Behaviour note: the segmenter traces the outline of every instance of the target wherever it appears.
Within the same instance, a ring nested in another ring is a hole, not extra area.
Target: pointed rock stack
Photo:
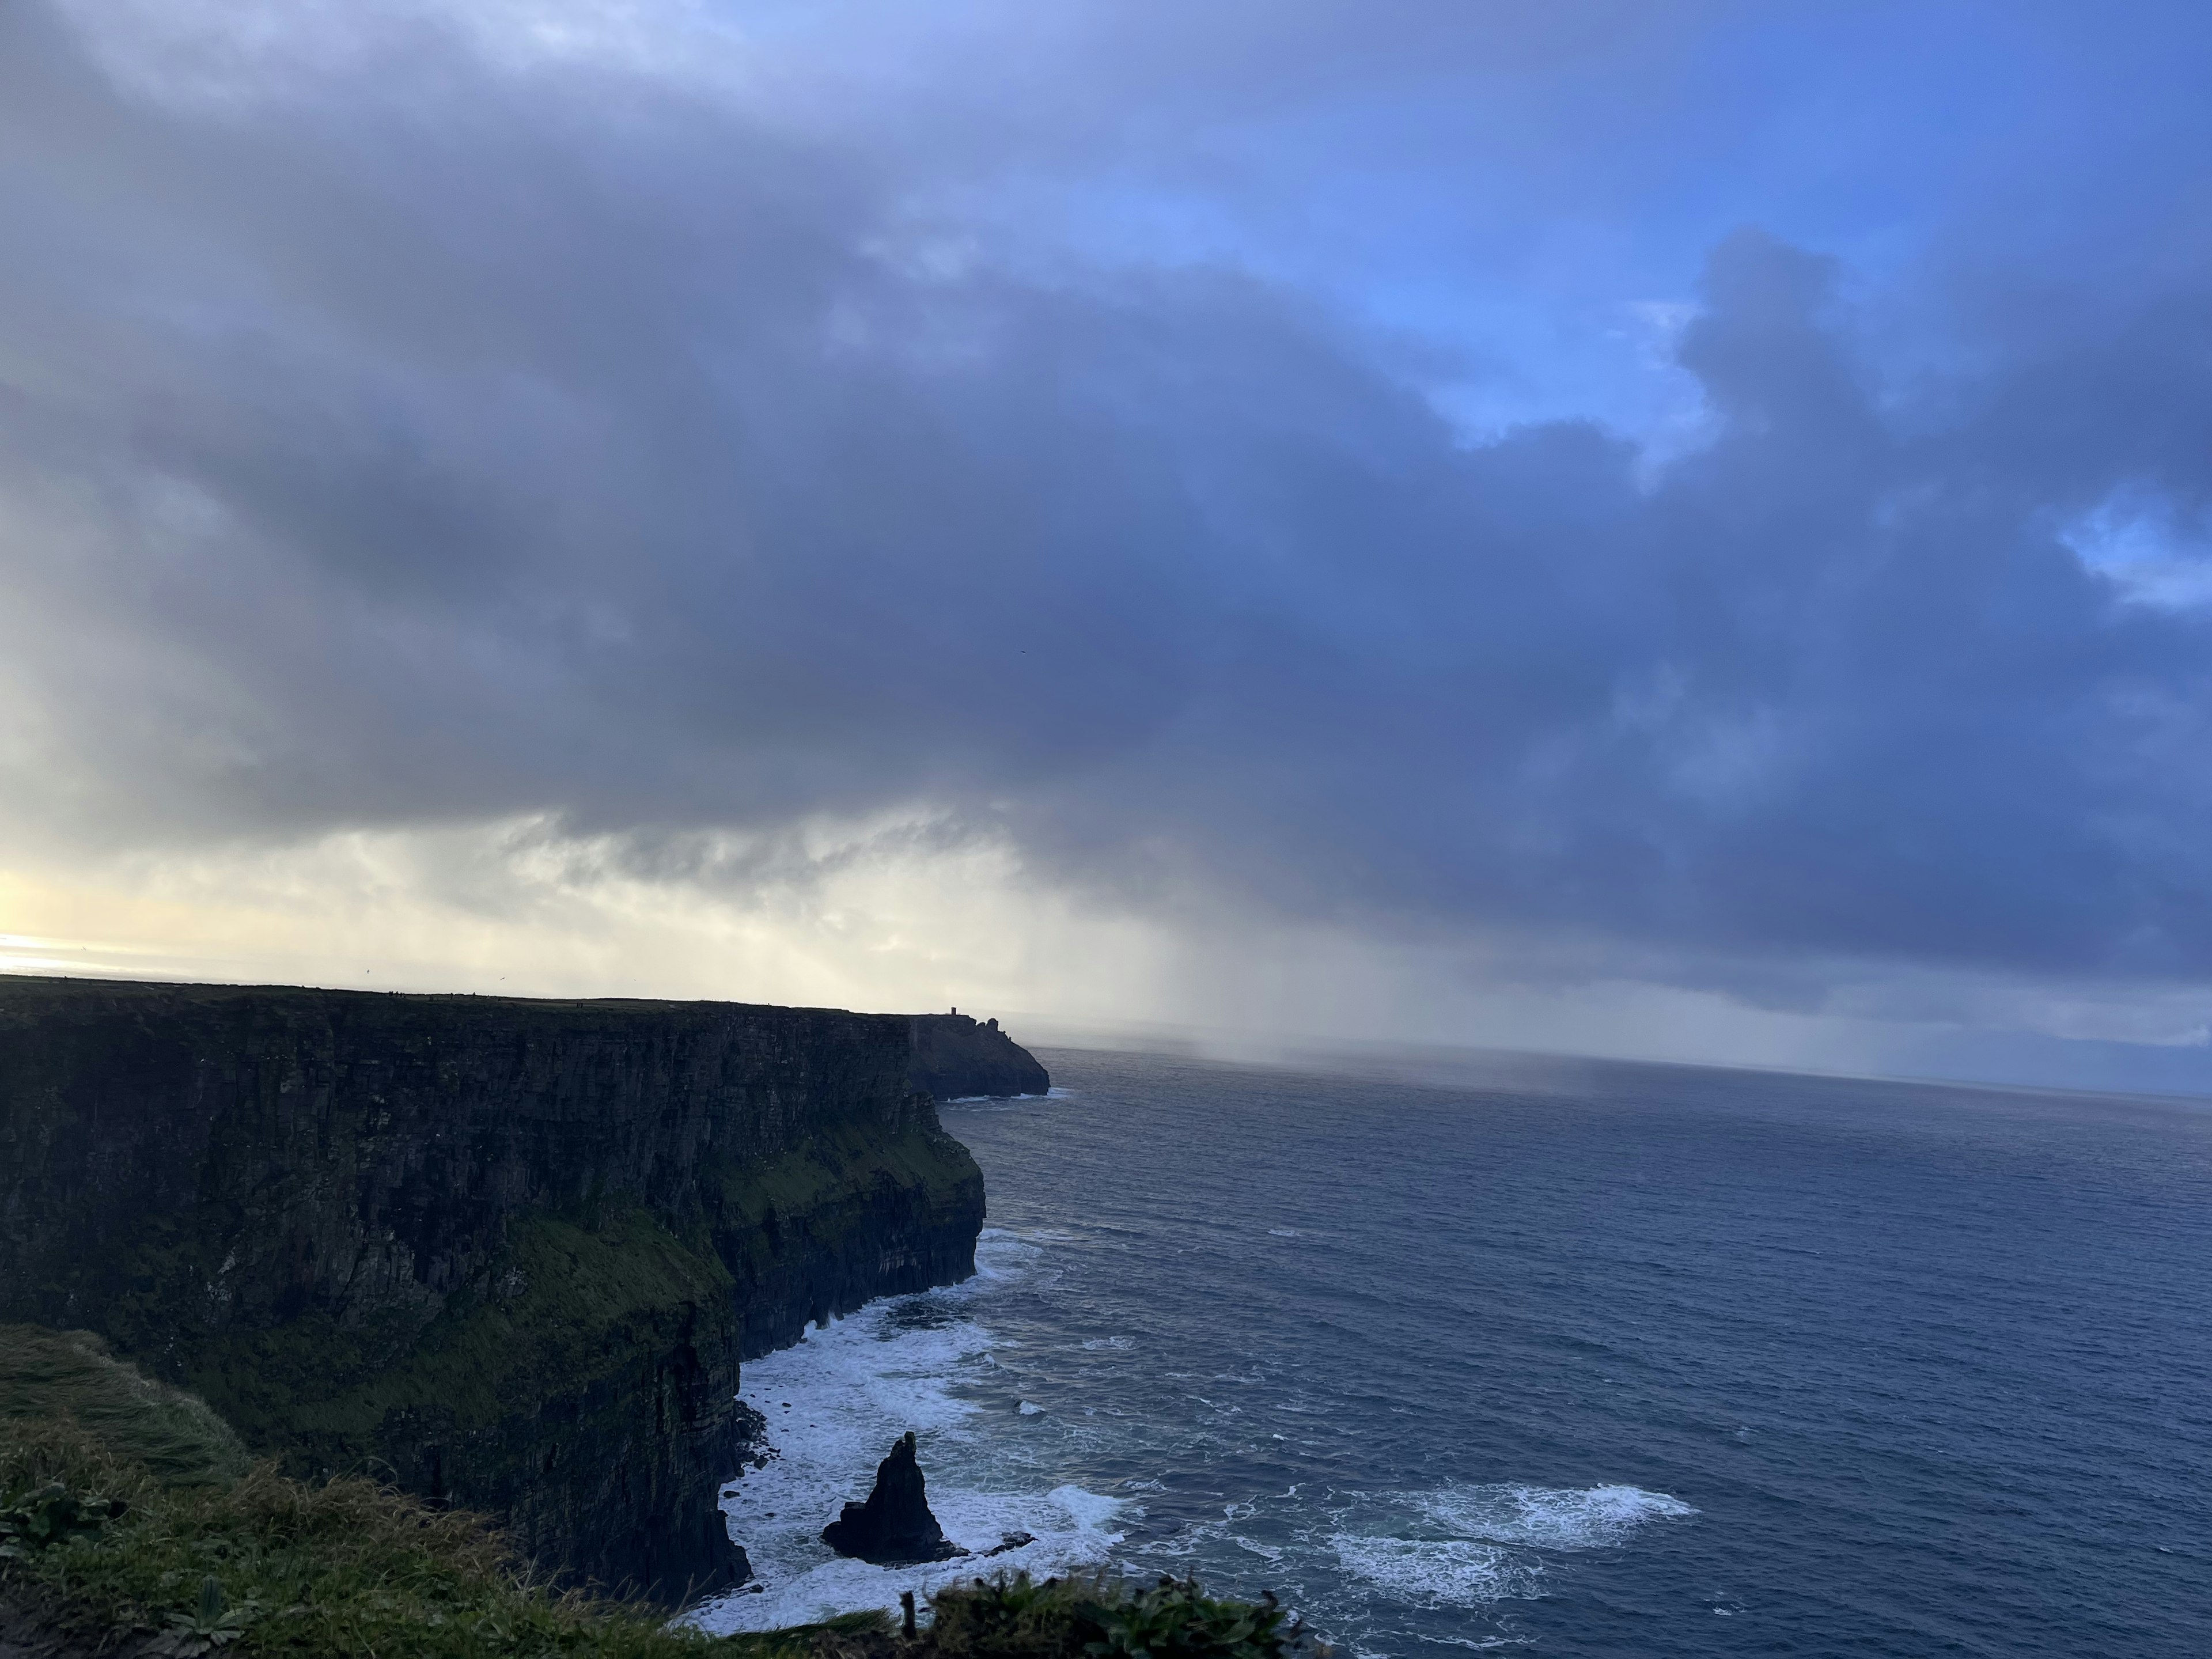
[[[865,1504],[846,1503],[839,1519],[825,1528],[820,1535],[837,1553],[883,1566],[955,1559],[969,1553],[948,1540],[927,1502],[924,1480],[917,1462],[915,1436],[908,1431],[878,1466],[875,1485]]]

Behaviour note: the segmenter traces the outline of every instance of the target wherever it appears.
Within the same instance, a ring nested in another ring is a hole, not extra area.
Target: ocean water
[[[957,1541],[982,1549],[1019,1530],[1036,1541],[984,1565],[1198,1574],[1210,1587],[1249,1595],[1271,1588],[1346,1653],[1413,1656],[1467,1649],[1580,1656],[1967,1655],[2154,1659],[2212,1655],[2212,1108],[1605,1063],[1508,1061],[1445,1080],[1364,1078],[1089,1051],[1044,1051],[1054,1097],[943,1109],[986,1171],[992,1220],[969,1284],[878,1304],[744,1370],[744,1396],[769,1415],[773,1457],[734,1482],[724,1504],[761,1581],[699,1615],[710,1629],[760,1628],[870,1604],[979,1569],[882,1570],[834,1559],[815,1536],[904,1429],[916,1429],[933,1506]]]

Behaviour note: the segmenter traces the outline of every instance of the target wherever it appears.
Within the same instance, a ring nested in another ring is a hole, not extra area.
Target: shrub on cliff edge
[[[931,1600],[933,1623],[922,1643],[933,1659],[1279,1659],[1304,1643],[1272,1595],[1255,1604],[1209,1597],[1194,1579],[1164,1578],[1147,1589],[1103,1575],[1035,1582],[1023,1574],[942,1590]]]

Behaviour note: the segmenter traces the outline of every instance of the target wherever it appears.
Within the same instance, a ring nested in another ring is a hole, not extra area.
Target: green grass
[[[596,1659],[770,1659],[812,1650],[818,1638],[854,1640],[887,1628],[878,1613],[769,1637],[715,1638],[668,1626],[662,1612],[549,1588],[476,1515],[434,1510],[406,1496],[354,1477],[317,1485],[289,1480],[264,1463],[228,1486],[164,1487],[143,1463],[119,1455],[77,1424],[66,1419],[0,1424],[0,1509],[52,1483],[126,1501],[127,1512],[94,1536],[55,1545],[25,1559],[0,1561],[0,1598],[39,1606],[89,1644],[135,1632],[168,1634],[179,1654],[381,1656],[383,1659],[474,1659],[477,1656],[590,1656]]]
[[[57,1332],[33,1326],[0,1324],[0,1419],[71,1419],[123,1456],[143,1465],[155,1481],[167,1486],[222,1485],[246,1474],[252,1462],[238,1437],[221,1418],[198,1398],[149,1378],[112,1355],[104,1340],[89,1332]]]
[[[1139,1590],[1112,1578],[975,1581],[933,1599],[933,1620],[910,1642],[873,1611],[781,1632],[717,1638],[669,1625],[662,1610],[552,1586],[478,1516],[437,1508],[359,1476],[313,1483],[285,1477],[271,1462],[249,1466],[222,1420],[191,1396],[146,1382],[93,1338],[17,1326],[0,1328],[0,1522],[61,1503],[96,1516],[120,1499],[120,1515],[54,1543],[0,1547],[0,1603],[35,1608],[89,1652],[139,1634],[174,1656],[374,1656],[377,1659],[1277,1659],[1299,1646],[1274,1607],[1215,1600],[1188,1582]]]
[[[1194,1580],[1162,1579],[1148,1589],[1102,1574],[1035,1583],[1024,1575],[946,1588],[932,1599],[933,1624],[907,1651],[936,1659],[1278,1659],[1294,1651],[1325,1656],[1327,1650],[1304,1641],[1272,1596],[1255,1605],[1208,1596]]]
[[[627,1376],[640,1354],[673,1344],[678,1325],[690,1312],[735,1337],[729,1275],[716,1261],[688,1249],[643,1208],[629,1207],[604,1217],[594,1230],[548,1212],[523,1212],[514,1219],[507,1243],[479,1287],[461,1289],[395,1362],[380,1364],[365,1339],[319,1312],[210,1345],[209,1392],[258,1444],[331,1470],[359,1468],[380,1453],[379,1437],[392,1413],[433,1413],[459,1432],[488,1429],[600,1379]]]

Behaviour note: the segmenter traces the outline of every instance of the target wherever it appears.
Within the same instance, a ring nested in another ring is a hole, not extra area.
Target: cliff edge
[[[0,978],[0,1318],[96,1331],[144,1369],[201,1395],[254,1447],[307,1477],[365,1469],[434,1501],[495,1512],[532,1555],[671,1602],[729,1583],[744,1572],[714,1502],[738,1459],[738,1360],[796,1340],[808,1321],[969,1275],[984,1209],[981,1171],[942,1127],[922,1083],[921,1018],[726,1004],[573,1001]]]
[[[913,1016],[913,1060],[909,1073],[912,1086],[941,1102],[967,1097],[1044,1095],[1051,1085],[1046,1068],[1000,1030],[996,1018],[981,1023],[955,1012],[950,1014]]]

